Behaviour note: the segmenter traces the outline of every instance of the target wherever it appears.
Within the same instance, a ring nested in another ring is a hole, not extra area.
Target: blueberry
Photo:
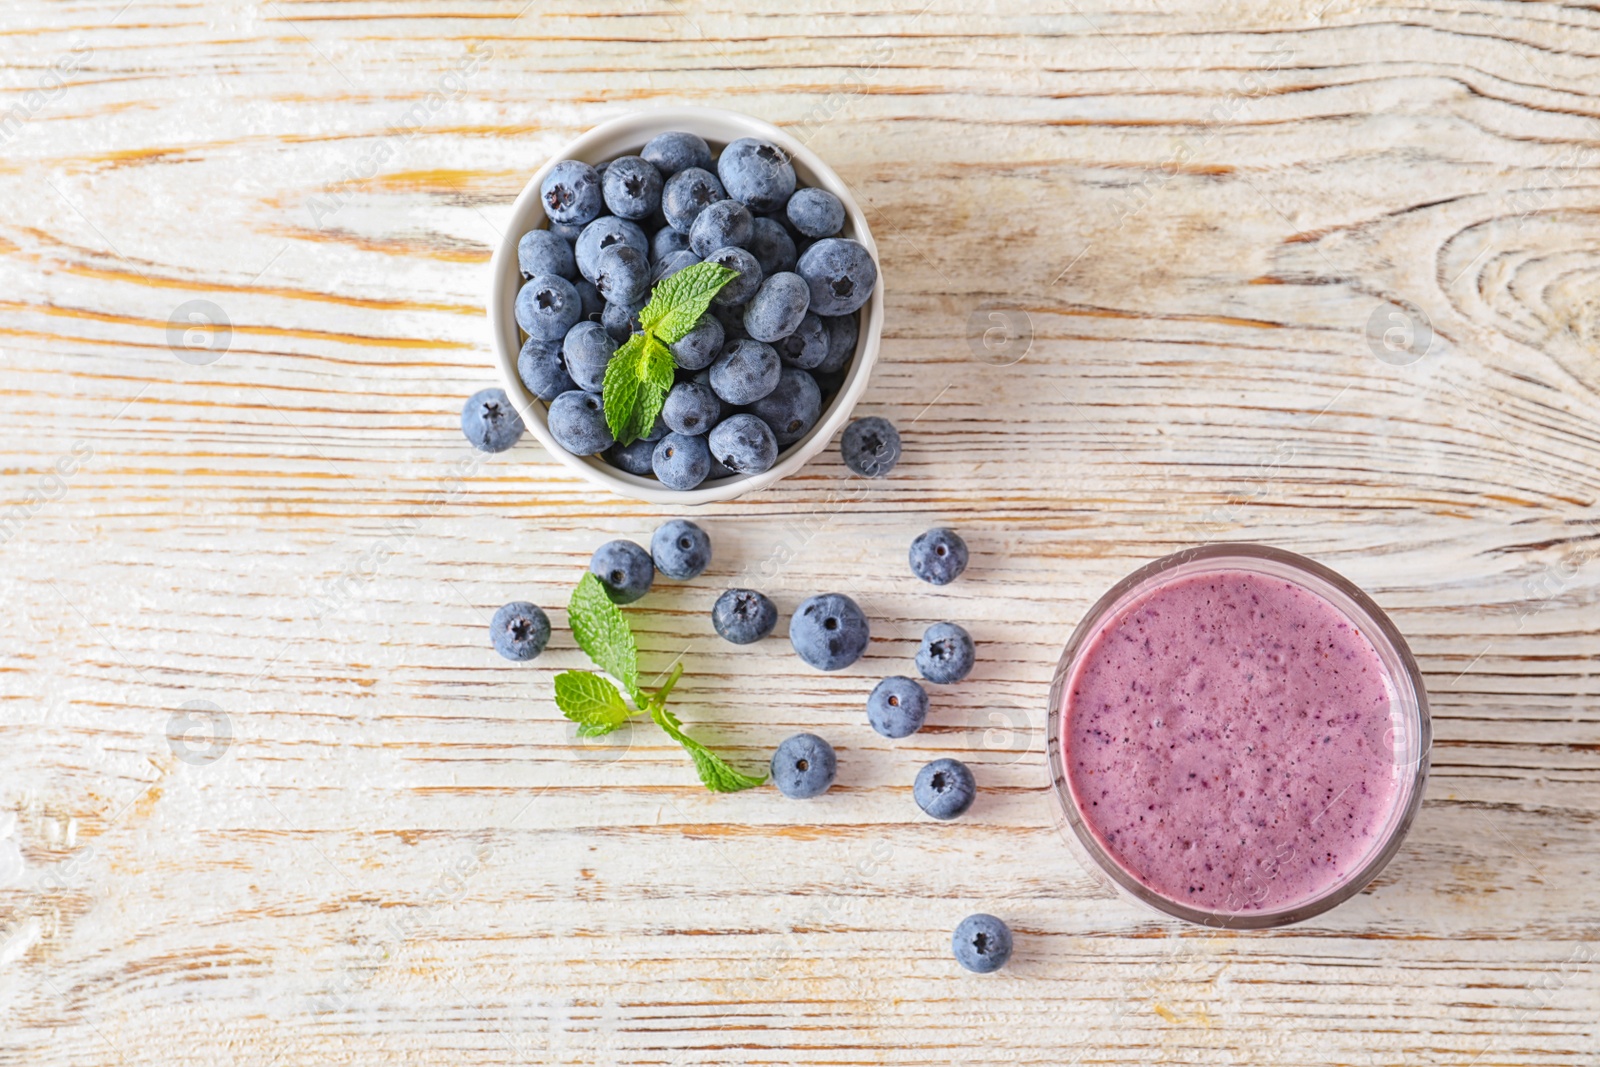
[[[571,245],[565,240],[547,229],[534,229],[523,235],[518,244],[518,260],[521,273],[526,277],[541,275],[555,275],[571,280],[577,277],[576,263]]]
[[[604,457],[611,465],[636,476],[651,476],[653,472],[653,453],[656,442],[641,438],[626,446],[615,443],[605,450]]]
[[[755,257],[745,249],[730,245],[715,250],[705,258],[705,262],[712,262],[737,272],[713,297],[713,304],[728,307],[742,305],[755,293],[761,284],[763,276],[760,266]]]
[[[661,416],[673,432],[688,435],[707,434],[722,416],[722,403],[711,388],[691,380],[677,383],[670,390],[663,405]]]
[[[476,449],[486,452],[502,452],[512,447],[520,438],[524,429],[522,420],[504,391],[498,388],[487,388],[476,393],[468,399],[462,410],[460,422],[462,432]]]
[[[609,163],[602,179],[603,196],[606,208],[620,218],[636,220],[647,218],[660,208],[663,185],[662,175],[652,164],[638,156],[623,156]]]
[[[548,227],[550,231],[570,243],[576,242],[585,224],[571,223],[562,223],[551,220]]]
[[[818,241],[800,255],[796,271],[809,287],[811,308],[820,315],[836,316],[855,312],[868,301],[877,282],[878,273],[876,265],[864,246],[851,239],[828,238]]]
[[[603,205],[602,190],[600,176],[592,166],[577,160],[565,160],[556,164],[546,176],[541,185],[541,200],[548,217],[554,222],[566,224],[585,224],[600,216]]]
[[[580,274],[592,283],[596,281],[597,267],[600,254],[609,248],[621,245],[634,248],[642,254],[647,254],[650,246],[644,231],[634,222],[608,215],[593,221],[586,226],[575,243],[575,263]]]
[[[730,342],[710,367],[710,382],[717,395],[730,405],[741,406],[751,404],[770,393],[777,385],[782,367],[776,352],[770,345],[749,339]]]
[[[654,165],[662,175],[670,176],[692,167],[709,168],[712,162],[712,153],[706,141],[695,134],[681,131],[670,131],[658,135],[647,142],[640,154],[643,159]]]
[[[749,241],[752,233],[752,218],[747,208],[737,200],[725,199],[712,204],[699,213],[689,231],[691,249],[705,259],[716,251],[729,245],[742,247]]]
[[[775,436],[768,424],[756,416],[748,413],[739,413],[725,418],[714,427],[706,439],[711,452],[730,471],[743,474],[760,474],[771,468],[777,459],[778,446]]]
[[[563,343],[530,338],[522,346],[518,359],[518,372],[523,384],[538,398],[547,402],[563,392],[578,388],[567,372],[563,357]]]
[[[1007,963],[1013,951],[1013,937],[1008,925],[993,915],[978,913],[969,916],[958,925],[952,936],[952,951],[958,963],[967,971],[981,974],[995,972]]]
[[[629,246],[618,244],[604,249],[596,258],[594,284],[608,303],[633,304],[647,299],[651,283],[651,270],[645,254]]]
[[[572,283],[557,275],[539,275],[525,282],[519,290],[515,303],[515,317],[520,327],[530,336],[546,340],[559,340],[582,316],[582,301]]]
[[[654,264],[652,271],[652,284],[663,280],[694,264],[701,262],[701,259],[690,250],[685,249],[680,251],[669,253],[666,258]],[[669,229],[661,232],[676,232]]]
[[[707,481],[711,481],[734,476],[734,472],[730,470],[726,467],[713,455],[711,459],[711,465],[710,470],[707,476]]]
[[[718,161],[718,174],[729,196],[742,202],[755,212],[771,213],[782,209],[796,188],[796,173],[787,155],[779,146],[752,138],[741,138],[729,144]]]
[[[671,579],[683,581],[697,577],[706,569],[711,559],[711,546],[709,538],[701,527],[689,520],[678,519],[669,521],[657,528],[652,537],[650,551],[657,570]]]
[[[867,715],[869,723],[876,732],[882,736],[895,739],[907,737],[919,730],[925,722],[929,703],[926,691],[918,682],[903,676],[892,676],[882,680],[874,689],[867,700]]]
[[[715,631],[724,639],[738,645],[751,644],[767,636],[775,628],[778,616],[776,607],[770,599],[758,591],[737,588],[727,590],[719,596],[712,608],[712,620]]]
[[[752,224],[752,235],[747,247],[756,258],[764,275],[785,271],[792,272],[797,264],[798,254],[794,242],[781,222],[767,216],[754,217]]]
[[[601,400],[598,395],[580,390],[574,390],[559,394],[550,405],[546,423],[552,435],[563,449],[575,455],[591,455],[604,451],[615,442],[605,420]]]
[[[687,334],[669,346],[679,368],[692,371],[708,368],[720,353],[723,347],[724,331],[720,322],[712,314],[705,314]]]
[[[689,249],[688,236],[667,226],[658,229],[650,240],[650,259],[653,264],[659,264],[672,254]]]
[[[966,568],[969,558],[968,548],[962,537],[953,530],[946,528],[933,528],[918,536],[910,545],[909,562],[913,574],[920,579],[934,585],[946,585],[958,577]]]
[[[581,305],[581,320],[600,322],[605,302],[593,284],[587,278],[579,277],[572,281],[575,289],[579,294]]]
[[[575,325],[567,334],[563,343],[563,354],[567,372],[578,388],[594,393],[601,393],[606,369],[618,345],[599,323],[584,321]]]
[[[824,740],[812,734],[802,733],[789,737],[779,745],[772,758],[770,768],[772,781],[785,796],[794,799],[809,799],[820,795],[830,788],[836,778],[837,760],[833,748]]]
[[[913,792],[914,799],[923,812],[936,819],[943,820],[954,819],[968,810],[975,799],[976,789],[972,773],[964,763],[955,759],[943,758],[926,764],[918,773],[914,781]]]
[[[968,676],[975,662],[975,647],[970,634],[960,625],[949,622],[938,622],[927,628],[915,658],[916,665],[923,678],[936,684],[954,684]]]
[[[784,367],[774,390],[751,406],[751,413],[761,419],[771,429],[778,448],[785,448],[801,439],[814,427],[821,413],[821,392],[814,379],[808,372],[796,368]]]
[[[786,208],[787,219],[800,233],[813,238],[831,237],[840,232],[844,225],[846,212],[842,203],[836,195],[819,188],[805,188],[797,191],[789,199]]]
[[[682,491],[694,489],[707,477],[710,467],[710,456],[706,437],[674,433],[669,433],[656,444],[653,456],[653,469],[656,476],[666,488]]]
[[[893,425],[881,417],[872,416],[854,420],[846,429],[841,439],[841,454],[848,468],[862,477],[880,477],[889,473],[897,463],[901,452],[900,437]]]
[[[602,310],[601,322],[608,335],[619,345],[628,340],[632,333],[639,332],[642,328],[638,315],[649,300],[644,299],[631,303],[607,303]]]
[[[686,234],[690,233],[693,225],[699,215],[712,204],[727,199],[727,194],[717,177],[704,168],[692,167],[673,175],[665,184],[662,197],[662,210],[669,225],[674,229]]]
[[[745,328],[751,337],[760,341],[775,341],[788,336],[798,328],[808,310],[810,294],[806,281],[797,273],[779,272],[768,277],[748,303],[744,319]]]
[[[792,646],[801,659],[814,668],[825,671],[834,671],[846,668],[855,662],[867,648],[870,636],[868,620],[854,600],[845,594],[831,593],[810,597],[799,606],[790,622],[789,633]]]
[[[840,316],[822,316],[821,319],[827,332],[828,352],[822,364],[815,368],[819,373],[833,374],[838,372],[848,365],[856,350],[859,333],[859,317],[855,314]]]
[[[829,344],[827,330],[820,316],[807,312],[793,332],[773,344],[785,366],[808,370],[819,367],[826,360]]]
[[[550,636],[551,629],[547,614],[534,604],[526,602],[514,602],[503,605],[495,613],[490,624],[492,645],[498,653],[509,660],[525,661],[534,659],[544,650]]]
[[[636,543],[622,538],[602,544],[592,556],[589,570],[600,582],[610,599],[616,604],[625,605],[638,600],[651,590],[655,569],[650,555]]]
[[[718,305],[713,303],[709,311],[723,327],[725,343],[746,339],[750,336],[744,327],[743,317],[747,307],[740,305]]]

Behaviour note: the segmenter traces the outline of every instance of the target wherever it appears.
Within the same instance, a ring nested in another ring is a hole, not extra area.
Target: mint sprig
[[[579,646],[599,666],[622,686],[623,693],[602,675],[581,671],[564,671],[554,678],[555,703],[567,718],[576,723],[579,736],[591,737],[607,735],[635,716],[645,713],[690,754],[702,783],[713,792],[736,792],[764,784],[765,777],[753,777],[737,771],[708,747],[685,734],[680,721],[666,704],[683,670],[681,662],[675,665],[664,684],[653,691],[640,688],[636,638],[621,610],[611,600],[595,575],[586,572],[569,598],[569,625]],[[624,698],[624,692],[632,701],[631,708]]]
[[[672,383],[676,364],[669,347],[691,331],[708,309],[715,294],[740,273],[717,263],[703,262],[692,265],[657,283],[646,306],[639,313],[641,332],[634,334],[615,352],[607,366],[602,385],[602,400],[608,427],[618,443],[628,445],[651,432]]]

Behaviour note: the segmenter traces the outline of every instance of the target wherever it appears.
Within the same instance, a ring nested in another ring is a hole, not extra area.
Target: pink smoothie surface
[[[1156,586],[1105,620],[1088,641],[1066,691],[1064,763],[1074,800],[1102,846],[1138,881],[1162,896],[1193,907],[1230,913],[1276,911],[1318,898],[1356,873],[1383,833],[1400,793],[1393,744],[1390,689],[1379,653],[1346,616],[1321,596],[1291,581],[1240,570],[1187,575]]]

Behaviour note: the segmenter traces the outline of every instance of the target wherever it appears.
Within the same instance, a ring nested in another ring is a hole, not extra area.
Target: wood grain
[[[0,12],[0,376],[0,737],[0,1065],[995,1064],[1600,1064],[1600,578],[1600,79],[1600,12],[1566,3],[940,3],[581,3],[564,0],[21,1]],[[494,379],[482,307],[489,252],[528,173],[597,120],[666,102],[732,106],[789,127],[829,160],[864,203],[881,250],[889,313],[881,362],[862,407],[901,426],[906,458],[884,482],[852,481],[834,450],[760,496],[699,511],[717,556],[703,580],[661,589],[637,608],[649,671],[684,657],[683,717],[746,766],[804,727],[839,747],[841,783],[820,802],[704,794],[680,753],[643,725],[606,745],[577,740],[549,702],[551,673],[582,662],[563,625],[536,666],[499,661],[483,635],[490,612],[515,597],[559,608],[595,545],[614,535],[644,540],[666,511],[595,495],[527,441],[500,457],[474,457],[456,429],[461,399]],[[1428,799],[1404,850],[1374,888],[1316,922],[1275,932],[1214,934],[1165,922],[1101,894],[1060,844],[1043,784],[1044,693],[1063,640],[1089,603],[1138,563],[1198,541],[1261,540],[1315,556],[1368,588],[1413,642],[1432,694],[1436,740]],[[711,634],[708,603],[731,583],[759,584],[787,611],[813,591],[852,591],[875,620],[869,655],[837,677],[806,671],[779,637],[734,651]],[[922,627],[946,617],[968,625],[982,652],[973,679],[938,693],[929,729],[898,743],[870,732],[861,705],[878,676],[906,671]],[[910,802],[914,770],[938,754],[970,760],[983,792],[966,820],[933,827]],[[979,982],[949,960],[949,930],[975,909],[1003,914],[1019,934],[1014,965]],[[975,557],[960,583],[935,591],[905,574],[906,543],[935,522],[960,527]],[[190,300],[211,301],[231,324],[224,354],[204,366],[177,359],[168,322]],[[184,706],[201,700],[227,716],[229,744],[185,743]],[[1421,336],[1427,352],[1384,349],[1385,330]]]

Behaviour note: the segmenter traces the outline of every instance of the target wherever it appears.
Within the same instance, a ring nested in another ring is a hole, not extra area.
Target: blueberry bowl
[[[630,114],[600,124],[554,153],[531,177],[513,205],[511,217],[492,259],[488,311],[495,355],[505,389],[529,429],[558,461],[589,481],[618,494],[652,503],[693,505],[728,500],[764,488],[799,469],[843,428],[867,383],[878,353],[884,310],[884,285],[880,270],[876,286],[859,312],[855,351],[831,395],[825,395],[820,417],[804,436],[782,447],[775,462],[764,472],[709,478],[692,489],[671,489],[655,478],[626,472],[599,455],[577,455],[560,446],[549,427],[549,406],[528,388],[517,366],[525,335],[518,323],[515,304],[525,281],[517,250],[524,233],[550,225],[540,193],[547,176],[561,161],[576,160],[596,166],[626,156],[637,155],[654,136],[671,131],[688,131],[706,140],[715,155],[740,138],[755,138],[775,145],[788,155],[800,187],[813,187],[832,193],[844,207],[845,217],[839,236],[857,241],[877,262],[877,249],[862,211],[843,182],[816,154],[777,127],[744,114],[717,109],[680,107]]]

